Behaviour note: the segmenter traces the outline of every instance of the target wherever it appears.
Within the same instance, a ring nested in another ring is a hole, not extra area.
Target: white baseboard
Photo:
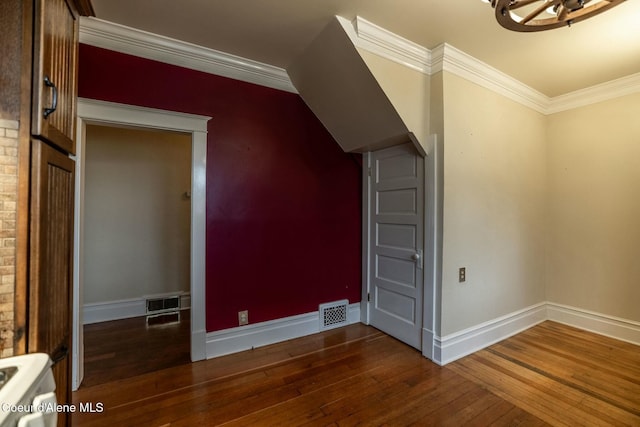
[[[135,317],[146,316],[146,297],[139,298],[87,304],[83,305],[83,325],[109,321],[118,320]],[[181,309],[190,309],[190,293],[183,293],[181,296]]]
[[[640,345],[640,323],[578,308],[549,302],[544,302],[464,330],[459,332],[442,337],[434,336],[433,331],[423,330],[423,342],[427,344],[423,349],[423,355],[441,365],[445,365],[458,359],[487,347],[536,325],[546,320],[550,320],[634,344]],[[431,339],[433,344],[429,345]]]
[[[569,306],[547,302],[543,302],[444,337],[437,337],[433,331],[423,329],[423,355],[440,365],[444,365],[512,336],[546,320],[550,320],[634,344],[640,345],[640,323]],[[320,332],[319,311],[240,327],[207,333],[204,339],[205,331],[195,331],[192,342],[192,355],[197,360],[216,357],[267,345]],[[142,316],[146,315],[145,298],[139,298],[93,304],[85,304],[83,312],[85,324]],[[360,323],[360,303],[349,304],[347,324]],[[183,294],[181,300],[182,309],[190,308],[190,294]]]
[[[636,322],[586,310],[574,307],[553,303],[547,303],[547,308],[548,320],[550,320],[599,334],[637,345],[640,345],[640,322]]]
[[[212,358],[288,340],[320,332],[319,324],[320,320],[318,311],[269,321],[207,333],[206,344],[206,358]],[[349,304],[347,316],[347,324],[360,323],[360,303]]]
[[[134,317],[143,316],[146,311],[145,301],[142,299],[132,299],[128,300],[123,300],[99,303],[84,304],[83,309],[83,324],[90,324],[114,320],[124,319]]]
[[[193,362],[202,360],[206,359],[206,330],[201,330],[191,331],[191,361]]]
[[[441,365],[449,363],[516,334],[546,320],[547,316],[546,303],[540,303],[535,305],[472,327],[459,332],[442,337],[435,337],[433,347],[433,361]]]

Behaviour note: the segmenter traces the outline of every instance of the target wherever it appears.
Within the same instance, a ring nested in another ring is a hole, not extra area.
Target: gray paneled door
[[[423,292],[424,160],[410,143],[371,153],[370,208],[370,293],[370,324],[396,338],[416,348],[421,349],[421,338],[423,299]]]

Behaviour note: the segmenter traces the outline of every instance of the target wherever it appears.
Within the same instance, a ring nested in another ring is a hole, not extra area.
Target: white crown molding
[[[432,75],[444,70],[450,72],[509,98],[541,113],[546,114],[550,101],[548,97],[500,71],[446,43],[442,44],[431,50],[414,43],[357,16],[352,22],[356,35],[354,42],[358,47],[377,55],[428,75]]]
[[[572,92],[552,98],[547,114],[552,114],[573,109],[624,96],[640,92],[640,73],[636,73],[628,76],[583,89]]]
[[[185,42],[117,24],[91,17],[80,17],[80,42],[89,45],[145,58],[221,76],[256,84],[289,92],[297,93],[287,74],[286,70],[266,64]]]
[[[352,22],[353,27],[357,36],[354,42],[358,47],[428,75],[432,74],[431,53],[428,49],[401,37],[358,16]]]
[[[431,76],[443,70],[464,78],[546,115],[584,106],[634,93],[640,92],[640,73],[635,74],[598,85],[555,97],[549,97],[535,90],[514,78],[446,43],[440,45],[431,50],[401,37],[360,17],[356,17],[352,22],[355,32],[354,44],[362,49]]]
[[[550,102],[549,97],[533,89],[519,81],[475,58],[448,44],[443,43],[432,50],[432,74],[443,70],[459,76],[519,103],[543,114],[547,114]]]
[[[504,73],[446,43],[440,45],[430,50],[359,17],[350,22],[338,16],[343,26],[349,27],[349,36],[357,47],[428,75],[432,75],[443,70],[464,78],[546,115],[552,114],[635,93],[640,92],[640,73],[551,98],[535,90]],[[80,42],[90,45],[243,81],[290,92],[297,93],[287,74],[286,70],[266,64],[136,29],[90,17],[82,17],[80,21]]]

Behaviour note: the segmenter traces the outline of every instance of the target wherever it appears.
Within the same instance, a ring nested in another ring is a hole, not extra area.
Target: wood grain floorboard
[[[482,385],[495,394],[553,425],[601,425],[640,426],[640,347],[634,345],[553,322],[546,322],[449,365],[448,367],[468,379]]]
[[[550,322],[546,322],[444,367],[432,363],[415,350],[369,326],[357,324],[286,342],[196,363],[189,363],[84,387],[74,394],[74,402],[102,402],[106,408],[103,413],[75,413],[72,418],[74,426],[274,426],[574,426],[618,425],[640,426],[640,347]],[[117,348],[104,353],[119,353]],[[100,361],[100,351],[93,356]]]
[[[147,327],[145,316],[115,321],[97,323],[84,326],[84,339],[85,349],[84,362],[85,374],[82,386],[87,387],[137,376],[145,373],[157,371],[179,365],[190,363],[190,310],[182,310],[180,322]]]

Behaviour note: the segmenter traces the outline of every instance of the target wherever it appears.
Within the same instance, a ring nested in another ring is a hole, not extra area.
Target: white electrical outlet
[[[248,310],[243,310],[245,311],[239,311],[238,314],[238,321],[240,326],[245,325],[246,325],[249,323],[248,316]]]

